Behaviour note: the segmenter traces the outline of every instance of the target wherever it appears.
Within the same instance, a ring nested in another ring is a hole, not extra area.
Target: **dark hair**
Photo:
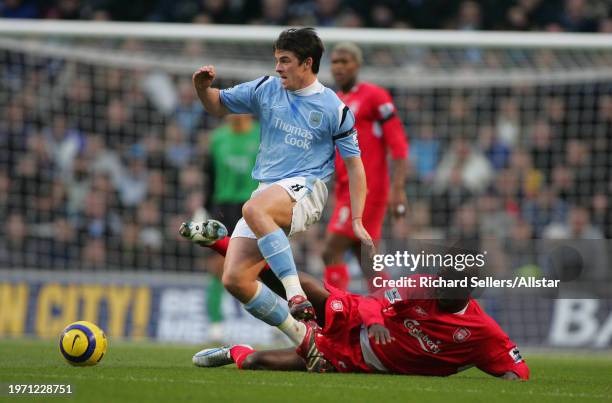
[[[313,28],[308,27],[306,28],[294,28],[288,29],[282,32],[274,43],[274,50],[279,50],[290,51],[294,53],[301,64],[309,57],[313,59],[312,68],[312,72],[317,74],[319,70],[320,62],[324,49],[323,43]]]

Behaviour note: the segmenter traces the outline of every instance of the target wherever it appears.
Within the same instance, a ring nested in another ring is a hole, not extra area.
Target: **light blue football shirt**
[[[343,158],[360,155],[354,123],[354,115],[330,89],[325,87],[317,81],[305,89],[294,91],[284,90],[279,77],[266,76],[220,91],[220,100],[231,113],[251,113],[260,120],[260,148],[252,174],[255,180],[267,183],[293,177],[317,178],[325,181],[330,178],[334,170],[335,145]]]

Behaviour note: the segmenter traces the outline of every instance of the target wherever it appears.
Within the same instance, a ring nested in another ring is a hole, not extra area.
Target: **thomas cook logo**
[[[321,124],[323,119],[323,115],[322,112],[318,111],[310,111],[309,116],[308,123],[311,128],[314,129],[318,128]]]
[[[467,328],[463,327],[461,328],[457,328],[453,334],[453,340],[457,343],[461,343],[465,341],[470,337],[471,333]]]

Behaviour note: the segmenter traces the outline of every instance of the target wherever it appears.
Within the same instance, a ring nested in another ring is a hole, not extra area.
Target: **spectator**
[[[262,7],[261,8],[261,18],[256,19],[251,21],[251,23],[269,25],[285,25],[288,20],[287,0],[261,0]]]
[[[515,172],[521,182],[520,196],[528,200],[533,198],[543,183],[543,177],[542,173],[533,167],[531,156],[529,153],[522,149],[515,149],[511,156],[510,165],[509,169]]]
[[[4,0],[0,5],[0,18],[15,18],[19,19],[30,18],[39,18],[39,11],[36,5],[36,1],[26,0]]]
[[[191,144],[195,143],[195,136],[202,123],[202,116],[204,112],[200,102],[196,98],[192,85],[190,81],[181,81],[178,85],[178,103],[174,112],[173,117],[177,124],[188,137]]]
[[[565,165],[572,171],[574,182],[576,185],[575,191],[578,203],[585,203],[589,201],[595,187],[593,172],[592,159],[586,143],[579,140],[569,140],[566,145]]]
[[[474,203],[465,203],[457,209],[455,216],[453,218],[452,223],[449,229],[448,238],[457,240],[468,241],[478,241],[472,245],[476,251],[480,249],[477,245],[481,238],[479,229],[480,227],[479,218]]]
[[[537,276],[541,275],[541,269],[538,265],[538,245],[533,241],[534,235],[531,225],[526,221],[518,219],[510,226],[510,236],[504,243],[504,251],[507,258],[507,263],[509,271],[508,275],[518,275]]]
[[[3,222],[4,226],[0,239],[0,258],[3,265],[7,267],[35,267],[38,259],[37,252],[37,245],[34,239],[28,237],[28,227],[22,215],[16,212],[13,212],[8,215],[7,219]]]
[[[55,268],[65,269],[73,267],[78,257],[78,248],[76,244],[76,231],[70,222],[65,217],[59,217],[53,222],[52,245],[50,256],[50,263]]]
[[[86,203],[86,198],[91,186],[91,178],[89,174],[89,161],[83,156],[78,156],[75,160],[71,172],[63,178],[67,191],[67,213],[73,216],[79,214],[84,210]]]
[[[595,20],[588,15],[587,4],[585,0],[566,0],[564,8],[558,19],[558,23],[565,31],[576,32],[595,32],[597,27]]]
[[[584,280],[590,280],[599,281],[612,277],[607,262],[607,256],[606,243],[603,239],[603,233],[597,228],[592,225],[589,212],[587,208],[581,206],[571,207],[567,222],[552,224],[545,228],[543,236],[545,239],[569,241],[572,248],[576,249],[581,256],[583,260],[584,271],[580,278]]]
[[[454,26],[455,29],[462,30],[479,30],[483,28],[482,24],[481,13],[481,9],[479,4],[476,1],[468,0],[462,2],[459,7],[459,11]]]
[[[477,199],[477,207],[479,215],[479,222],[480,226],[479,231],[483,238],[491,238],[501,240],[508,238],[508,232],[514,221],[514,217],[505,209],[499,196],[496,191],[488,191]]]
[[[444,187],[434,187],[431,204],[432,204],[432,210],[436,212],[432,217],[432,225],[436,228],[446,228],[453,219],[456,209],[470,199],[474,194],[465,184],[462,177],[462,172],[458,169],[451,169],[448,173],[448,181]]]
[[[56,4],[52,6],[47,10],[45,14],[45,18],[50,19],[77,20],[81,18],[82,14],[81,10],[86,8],[82,5],[80,0],[59,0]]]
[[[65,116],[61,114],[56,114],[53,119],[53,125],[43,132],[48,152],[51,154],[54,164],[58,169],[61,176],[69,175],[73,168],[73,162],[78,153],[84,149],[85,139],[81,133],[68,127],[67,121]]]
[[[409,162],[415,167],[418,179],[426,183],[430,183],[433,179],[440,155],[441,149],[440,141],[436,138],[432,124],[428,122],[422,125],[416,133],[417,137],[411,140]]]
[[[478,193],[485,189],[491,181],[493,177],[493,171],[491,165],[481,152],[470,146],[466,139],[458,138],[452,142],[450,149],[443,157],[440,163],[434,179],[434,187],[440,191],[450,186],[450,181],[451,175],[455,172],[459,172],[461,183],[471,192]]]
[[[488,125],[484,125],[480,127],[478,137],[478,143],[479,149],[486,157],[495,171],[498,171],[507,167],[510,157],[511,150],[509,146],[503,142],[499,140],[493,127]]]
[[[86,143],[86,156],[91,161],[90,166],[91,173],[94,174],[108,175],[109,178],[113,186],[117,187],[121,179],[122,171],[121,161],[117,152],[106,147],[104,140],[100,135],[88,135]]]
[[[144,149],[141,145],[137,144],[130,148],[126,157],[128,166],[124,169],[118,185],[119,198],[123,207],[135,207],[145,199],[147,193],[148,179],[148,172],[146,168],[146,155]]]
[[[519,107],[516,99],[512,98],[505,98],[500,103],[500,111],[497,117],[496,124],[496,132],[497,138],[500,142],[509,147],[514,147],[519,142],[520,126],[519,121],[520,123]]]
[[[163,244],[163,235],[161,229],[161,212],[158,205],[153,201],[147,200],[139,206],[137,214],[137,222],[140,228],[138,236],[138,244],[147,258],[145,268],[162,270],[164,268],[160,265],[163,263],[159,257]]]
[[[165,154],[165,158],[169,166],[177,169],[181,169],[189,163],[192,156],[192,149],[186,137],[180,126],[176,122],[172,122],[166,126],[164,144]]]
[[[531,225],[533,233],[536,238],[541,238],[546,227],[554,223],[562,223],[566,221],[569,208],[566,202],[560,199],[552,188],[544,187],[534,199],[525,202],[521,213],[522,217],[527,223]]]
[[[534,167],[541,171],[548,180],[550,180],[553,168],[560,160],[561,149],[558,141],[554,141],[551,126],[544,120],[540,119],[535,123],[531,129],[531,134],[527,142],[529,146],[530,153],[534,164]]]
[[[81,267],[88,270],[103,270],[107,268],[107,251],[103,239],[87,239],[81,251]]]
[[[592,198],[591,211],[593,225],[601,231],[606,239],[612,238],[612,208],[611,208],[608,196],[604,191],[596,191]]]

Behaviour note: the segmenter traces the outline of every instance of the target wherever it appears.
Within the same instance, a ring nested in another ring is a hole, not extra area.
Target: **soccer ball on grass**
[[[87,321],[79,321],[71,324],[66,327],[61,334],[59,342],[60,352],[67,362],[76,366],[89,366],[98,364],[107,352],[107,339],[105,333],[96,325]]]

